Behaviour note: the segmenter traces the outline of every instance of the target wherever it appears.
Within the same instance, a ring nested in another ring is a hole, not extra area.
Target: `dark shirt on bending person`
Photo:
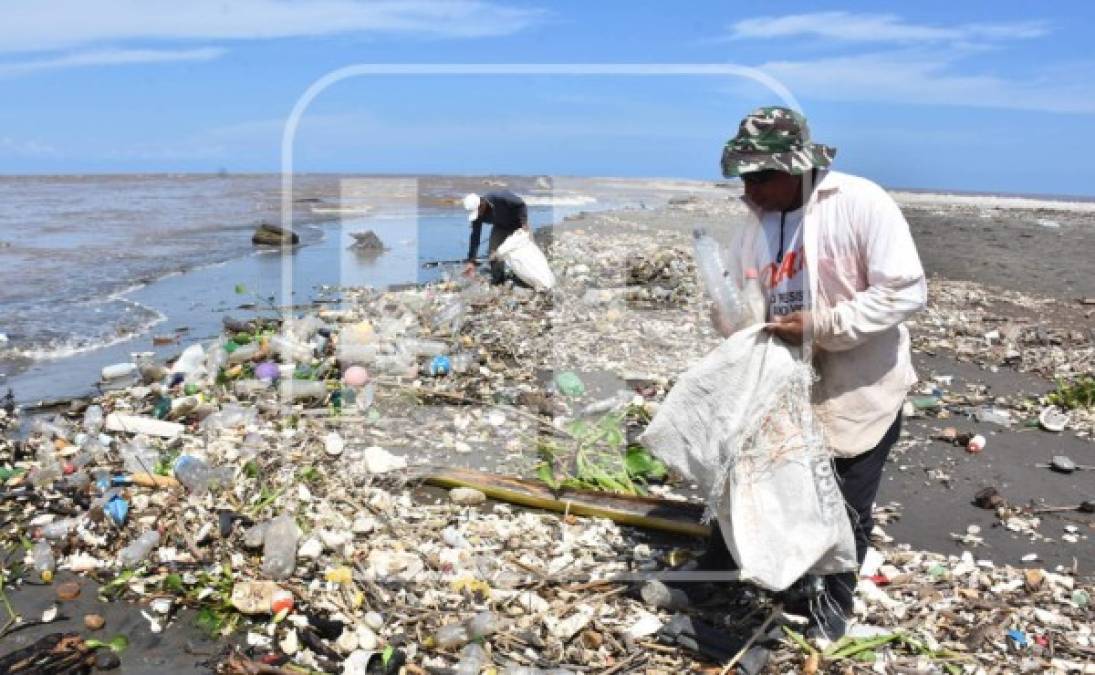
[[[487,215],[471,222],[471,233],[467,260],[472,261],[477,257],[480,242],[482,223],[487,222],[491,223],[495,231],[501,230],[507,233],[511,233],[526,225],[528,221],[527,206],[519,196],[508,190],[499,190],[482,194],[480,198],[490,205],[490,209]]]

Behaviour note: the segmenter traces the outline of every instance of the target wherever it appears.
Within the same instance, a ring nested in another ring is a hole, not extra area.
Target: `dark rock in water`
[[[355,238],[355,243],[351,245],[352,249],[367,251],[383,251],[387,248],[376,234],[371,230],[357,233],[351,233],[351,237]]]
[[[295,232],[286,230],[278,226],[266,223],[258,225],[252,237],[252,244],[262,246],[278,246],[297,245],[300,241],[299,235]]]
[[[229,316],[225,316],[222,320],[223,325],[228,332],[235,333],[253,333],[256,327],[254,321],[236,319],[236,318]]]

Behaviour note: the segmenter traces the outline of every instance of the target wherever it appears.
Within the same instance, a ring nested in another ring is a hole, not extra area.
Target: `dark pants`
[[[890,451],[900,436],[902,420],[899,414],[881,440],[872,450],[852,458],[839,458],[834,461],[835,469],[843,496],[847,505],[855,537],[857,561],[862,564],[870,544],[870,534],[874,527],[872,508],[878,491],[884,466]],[[825,576],[827,592],[834,602],[845,614],[852,610],[857,574],[853,572]]]
[[[515,230],[500,228],[496,226],[492,226],[489,242],[489,254],[493,254],[497,249]],[[492,260],[490,263],[491,285],[499,285],[503,283],[505,279],[505,266],[503,261],[499,260]]]

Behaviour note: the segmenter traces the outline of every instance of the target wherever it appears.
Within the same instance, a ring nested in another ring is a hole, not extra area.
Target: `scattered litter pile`
[[[1078,327],[1068,320],[1053,320],[1059,315],[1067,316],[1078,313],[1057,299],[1032,297],[1021,293],[997,289],[990,291],[975,283],[935,280],[930,283],[930,306],[910,323],[916,350],[929,354],[944,353],[989,369],[1011,368],[1021,372],[1032,372],[1058,383],[1058,393],[1044,401],[1016,396],[1007,404],[1028,416],[1038,417],[1040,410],[1049,404],[1071,409],[1065,424],[1079,434],[1095,440],[1095,363],[1095,336],[1091,328]]]
[[[288,664],[325,672],[478,672],[489,667],[513,674],[576,672],[684,672],[731,656],[750,672],[825,668],[888,668],[910,672],[1066,671],[1095,657],[1089,587],[1067,571],[1022,570],[886,547],[859,594],[861,623],[886,637],[853,638],[821,653],[798,638],[799,622],[765,620],[780,601],[745,585],[694,583],[663,593],[612,576],[689,568],[703,544],[695,539],[658,537],[602,519],[541,512],[488,501],[482,492],[464,487],[442,492],[421,487],[415,466],[473,461],[504,474],[533,476],[545,461],[586,452],[584,462],[628,446],[633,424],[648,418],[676,375],[715,344],[683,234],[654,237],[638,225],[606,239],[578,227],[557,233],[549,253],[560,282],[553,295],[449,281],[399,292],[341,288],[341,309],[320,309],[283,323],[276,318],[225,319],[225,334],[207,345],[189,345],[169,367],[144,359],[105,368],[103,395],[25,421],[26,434],[0,439],[0,477],[4,482],[4,582],[46,581],[71,572],[98,579],[102,596],[137,601],[154,632],[170,629],[180,606],[193,608],[203,630],[237,638],[219,663],[222,673],[269,672]],[[718,658],[690,652],[673,616],[684,611],[728,637]],[[120,647],[62,635],[39,649],[70,665]],[[622,468],[632,489],[666,495],[672,488],[645,482],[665,473],[651,458],[628,454]],[[624,384],[603,398],[587,390],[583,373],[608,372]],[[580,473],[540,476],[606,488],[623,481]],[[770,658],[746,659],[758,645],[773,650]],[[0,406],[0,432],[15,418]]]

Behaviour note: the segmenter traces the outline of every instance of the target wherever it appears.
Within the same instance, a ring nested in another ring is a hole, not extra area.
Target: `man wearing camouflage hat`
[[[804,357],[811,358],[819,378],[812,393],[815,412],[834,456],[835,468],[855,532],[857,558],[862,565],[873,527],[872,508],[887,456],[900,434],[902,407],[908,388],[917,380],[911,364],[909,335],[902,322],[925,306],[927,291],[925,276],[907,223],[893,199],[875,182],[830,170],[836,149],[811,142],[805,117],[784,107],[763,107],[743,118],[737,135],[726,144],[721,161],[723,176],[742,178],[745,201],[759,224],[737,243],[745,269],[755,269],[767,299],[767,330],[789,343],[803,346]],[[852,609],[856,575],[850,572],[823,577],[829,601],[813,609],[815,624],[812,632],[835,640],[843,634]],[[734,330],[720,317],[715,318],[716,327],[725,335]]]

